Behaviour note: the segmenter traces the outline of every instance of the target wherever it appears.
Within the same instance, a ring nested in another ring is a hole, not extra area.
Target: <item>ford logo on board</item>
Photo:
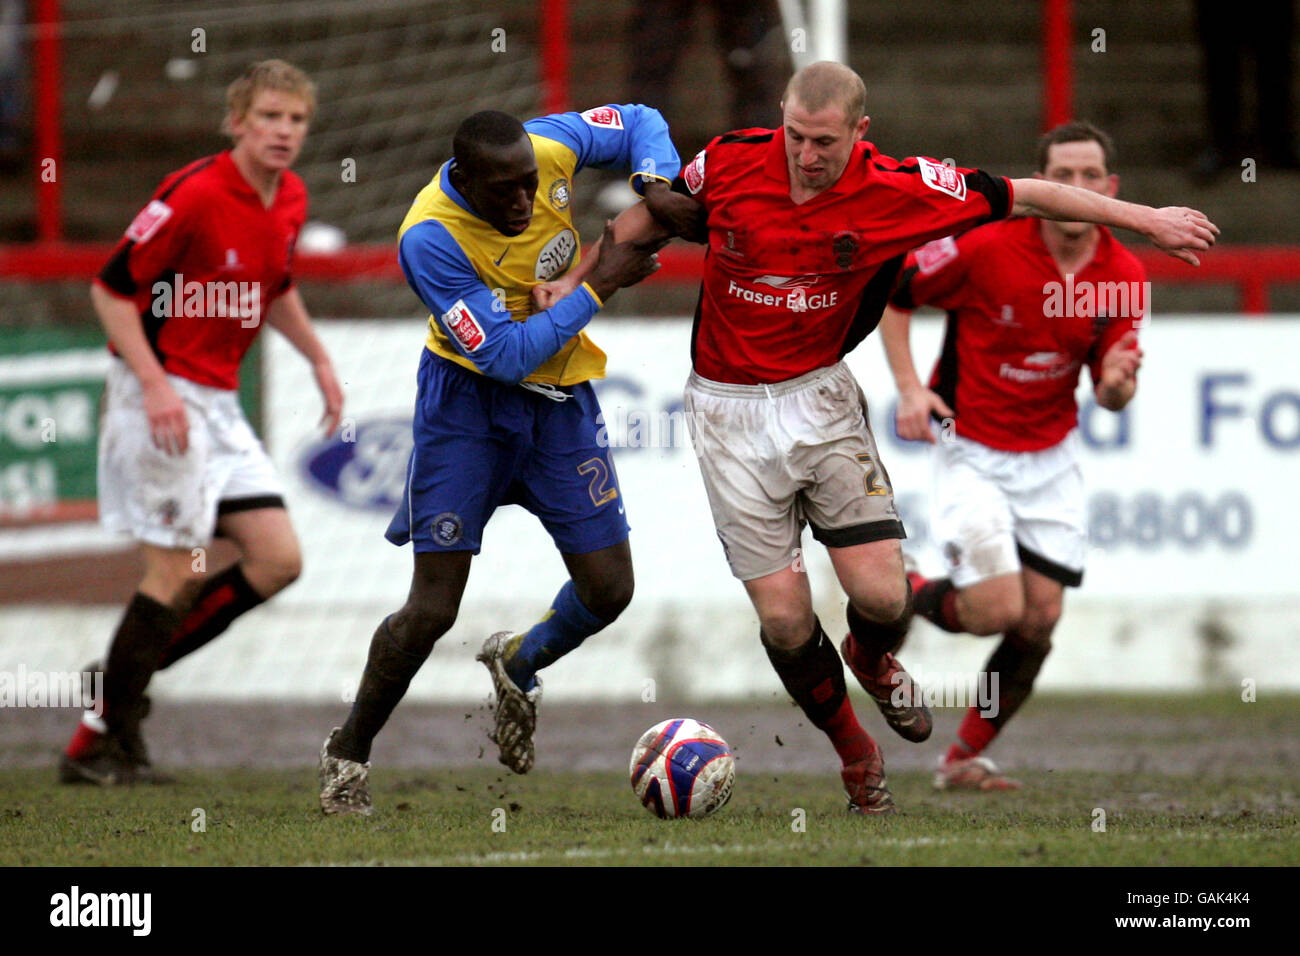
[[[313,443],[303,451],[299,459],[300,470],[307,482],[318,490],[350,507],[392,512],[402,500],[409,459],[413,443],[411,418],[395,417],[356,423],[354,434],[344,431],[331,438]]]

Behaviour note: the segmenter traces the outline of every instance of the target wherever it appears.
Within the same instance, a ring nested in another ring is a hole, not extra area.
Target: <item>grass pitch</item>
[[[929,773],[899,757],[888,777],[903,812],[891,818],[862,818],[846,813],[836,774],[774,771],[771,758],[740,748],[735,794],[730,804],[707,821],[659,821],[638,805],[622,769],[569,773],[540,769],[519,778],[492,764],[407,768],[376,767],[371,779],[377,812],[372,818],[323,818],[317,809],[315,771],[305,764],[291,769],[174,769],[181,781],[173,786],[110,790],[55,785],[51,767],[8,768],[0,786],[0,865],[112,866],[337,865],[836,865],[1259,866],[1300,864],[1300,788],[1291,754],[1300,717],[1300,697],[1249,705],[1190,698],[1044,698],[1026,707],[1020,744],[1022,791],[1002,794],[940,793],[931,789]],[[1251,759],[1209,756],[1215,747],[1240,750],[1249,741]],[[767,709],[754,719],[793,720],[789,708]],[[904,753],[899,742],[883,739],[887,754]],[[1079,727],[1096,727],[1092,738],[1076,732]],[[1098,727],[1100,713],[1113,723]]]

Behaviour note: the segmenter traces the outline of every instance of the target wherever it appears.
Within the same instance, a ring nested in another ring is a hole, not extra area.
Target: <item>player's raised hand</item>
[[[1194,252],[1208,250],[1214,243],[1220,230],[1203,212],[1185,207],[1163,207],[1153,211],[1151,222],[1146,234],[1156,246],[1171,255],[1198,267],[1199,261]]]
[[[1100,385],[1105,388],[1113,388],[1125,385],[1136,378],[1136,374],[1141,364],[1143,352],[1138,343],[1137,331],[1130,330],[1107,350],[1102,360]]]
[[[324,436],[328,438],[334,434],[339,425],[344,400],[342,391],[331,363],[326,361],[313,364],[313,371],[325,405],[324,411],[319,423],[324,428]]]
[[[168,455],[184,455],[188,448],[188,418],[183,402],[171,384],[164,378],[142,388],[142,402],[148,421],[153,444]]]
[[[929,424],[933,412],[944,418],[954,418],[955,414],[937,394],[929,388],[920,387],[901,392],[896,417],[897,432],[901,438],[935,443],[935,438]]]

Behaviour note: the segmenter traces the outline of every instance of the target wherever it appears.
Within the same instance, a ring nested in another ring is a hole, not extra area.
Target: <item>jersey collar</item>
[[[454,158],[444,163],[438,174],[440,188],[451,200],[467,212],[479,219],[483,219],[472,208],[451,182],[449,173],[455,162]]]
[[[217,155],[216,163],[231,190],[243,198],[255,202],[259,208],[264,208],[261,197],[253,185],[247,181],[234,162],[231,149],[227,149]],[[279,197],[280,189],[283,185],[283,175],[272,203],[273,207]]]
[[[1104,225],[1096,224],[1098,231],[1098,240],[1091,257],[1079,270],[1079,274],[1096,267],[1105,267],[1113,254],[1114,235]],[[1056,266],[1055,262],[1043,236],[1043,220],[1032,217],[1022,217],[1029,236],[1029,241],[1035,245],[1039,252]]]
[[[844,170],[836,182],[808,202],[816,202],[828,194],[837,195],[851,193],[859,189],[865,180],[875,147],[867,141],[858,141],[855,145]],[[763,170],[766,176],[783,183],[788,197],[790,182],[784,142],[784,128],[774,130]]]

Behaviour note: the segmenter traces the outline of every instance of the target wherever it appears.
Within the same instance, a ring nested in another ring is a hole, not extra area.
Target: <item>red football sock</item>
[[[105,735],[106,731],[88,725],[84,720],[79,723],[73,736],[65,751],[66,756],[74,760],[80,759],[88,753],[92,748]]]
[[[968,759],[982,752],[998,733],[998,727],[983,715],[978,707],[972,706],[967,712],[958,730],[958,742],[949,749],[945,760]]]
[[[846,695],[839,707],[821,729],[828,735],[843,764],[847,765],[868,758],[876,749],[876,743],[859,724],[850,702]]]

